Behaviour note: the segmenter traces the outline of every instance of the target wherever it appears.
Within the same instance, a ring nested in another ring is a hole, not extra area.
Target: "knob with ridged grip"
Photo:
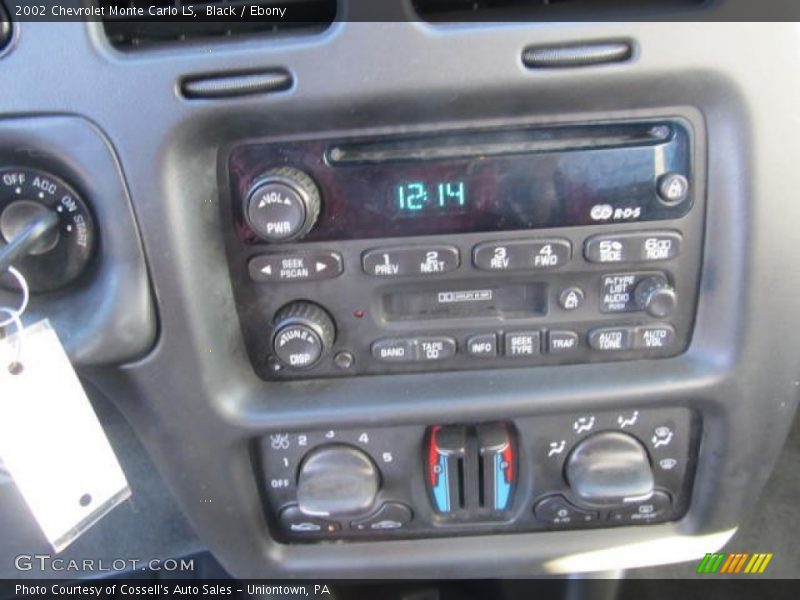
[[[321,209],[321,199],[317,185],[304,171],[291,167],[280,167],[266,171],[254,180],[246,194],[243,209],[245,219],[252,230],[259,236],[269,242],[274,243],[286,242],[302,238],[313,228]]]
[[[329,314],[321,307],[310,302],[296,301],[285,306],[276,313],[273,323],[272,347],[275,355],[283,366],[295,370],[312,368],[323,356],[329,352],[335,340],[335,324]]]

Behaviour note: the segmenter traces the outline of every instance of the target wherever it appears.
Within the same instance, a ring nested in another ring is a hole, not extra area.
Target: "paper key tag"
[[[19,360],[22,369],[16,375],[9,371],[9,365],[15,361],[19,333],[0,340],[0,454],[5,468],[18,487],[42,530],[56,552],[60,552],[131,494],[126,478],[73,368],[55,332],[45,319],[23,330]]]

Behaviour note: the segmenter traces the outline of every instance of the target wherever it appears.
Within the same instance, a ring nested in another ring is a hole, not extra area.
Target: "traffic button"
[[[576,332],[563,330],[559,331],[549,331],[547,352],[551,354],[558,354],[569,353],[577,350],[579,343],[579,337]]]

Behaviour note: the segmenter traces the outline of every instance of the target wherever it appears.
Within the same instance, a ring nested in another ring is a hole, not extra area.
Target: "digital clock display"
[[[458,213],[463,212],[467,209],[468,201],[465,181],[461,180],[428,182],[422,181],[410,181],[399,183],[393,187],[393,209],[400,216],[406,216],[423,215],[433,213]]]

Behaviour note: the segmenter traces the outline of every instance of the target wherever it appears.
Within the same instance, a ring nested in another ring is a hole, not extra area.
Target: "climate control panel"
[[[688,505],[699,424],[688,409],[634,409],[517,418],[503,421],[295,432],[273,432],[259,441],[260,469],[266,503],[277,537],[290,542],[317,541],[328,539],[376,539],[638,525],[679,519]]]

